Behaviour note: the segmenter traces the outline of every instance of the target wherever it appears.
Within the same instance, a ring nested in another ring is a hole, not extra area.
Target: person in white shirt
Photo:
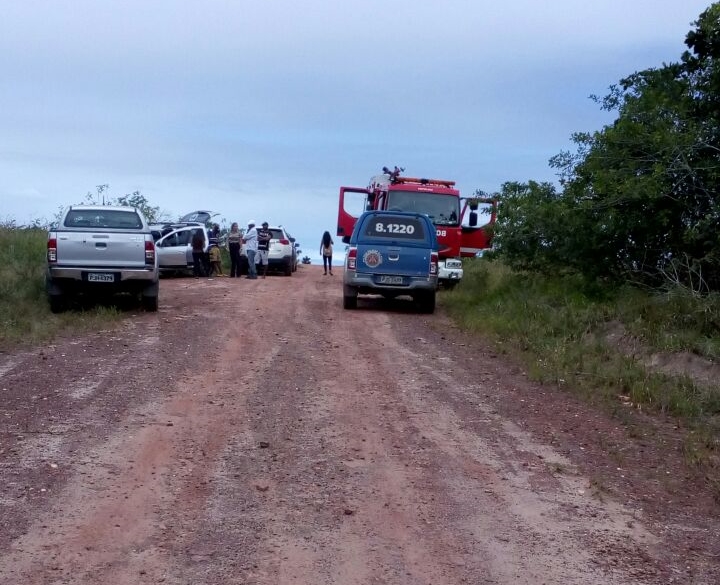
[[[257,273],[255,261],[255,257],[258,247],[257,231],[255,227],[255,221],[251,219],[248,223],[248,228],[243,237],[243,244],[244,242],[248,261],[248,279],[257,279]]]

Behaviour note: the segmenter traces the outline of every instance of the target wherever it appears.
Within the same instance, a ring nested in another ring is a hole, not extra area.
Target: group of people
[[[241,233],[237,222],[233,222],[227,235],[227,243],[231,264],[229,277],[240,277],[240,252],[242,244],[245,244],[248,264],[248,279],[258,279],[257,264],[262,267],[262,278],[266,277],[269,259],[269,250],[272,233],[266,220],[258,229],[254,220],[250,220],[246,231]],[[219,247],[220,228],[218,224],[214,224],[209,233],[208,266],[204,266],[205,256],[204,250],[205,244],[205,238],[202,230],[196,230],[191,242],[193,261],[193,272],[196,279],[206,272],[208,276],[216,275],[224,278]],[[320,252],[323,259],[324,275],[333,275],[332,266],[333,241],[329,232],[325,231],[321,239]]]
[[[214,224],[209,231],[208,252],[206,257],[204,250],[205,246],[205,236],[202,229],[198,229],[194,231],[191,241],[193,264],[193,274],[197,279],[204,274],[208,276],[224,276],[221,262],[219,244],[220,228],[218,224]]]
[[[228,244],[231,262],[231,277],[240,277],[240,242],[244,243],[248,262],[248,279],[258,279],[257,264],[263,268],[262,278],[266,277],[268,266],[270,241],[272,237],[268,222],[263,222],[260,228],[256,228],[255,221],[250,219],[246,232],[240,236],[237,222],[232,224],[228,237]]]

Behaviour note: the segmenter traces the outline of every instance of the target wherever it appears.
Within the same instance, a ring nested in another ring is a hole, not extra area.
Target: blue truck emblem
[[[365,265],[371,268],[375,268],[382,264],[383,260],[382,255],[378,250],[371,249],[366,251],[363,255],[363,261]]]

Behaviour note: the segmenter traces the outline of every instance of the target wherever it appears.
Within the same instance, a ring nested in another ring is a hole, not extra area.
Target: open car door
[[[213,217],[218,214],[205,210],[197,210],[189,213],[180,218],[179,222],[190,223],[196,223],[205,224]]]
[[[464,257],[474,257],[479,253],[492,247],[493,230],[497,215],[497,200],[490,198],[475,198],[472,207],[466,199],[461,212],[461,234],[460,255]],[[480,225],[480,220],[489,214],[489,220]]]
[[[341,187],[339,195],[337,233],[344,243],[348,243],[358,217],[368,208],[368,197],[370,192],[366,188],[346,187]]]

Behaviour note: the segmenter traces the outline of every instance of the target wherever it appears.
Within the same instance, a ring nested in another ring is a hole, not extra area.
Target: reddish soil
[[[274,276],[250,282],[245,279],[168,279],[162,281],[159,313],[128,312],[119,328],[61,340],[50,346],[0,356],[0,583],[5,584],[406,584],[720,584],[720,509],[707,482],[686,466],[680,432],[669,420],[635,426],[639,413],[614,419],[560,390],[533,384],[511,360],[453,327],[440,310],[433,316],[415,314],[409,304],[362,300],[356,312],[341,309],[341,276],[323,276],[318,266],[303,266],[291,277]]]

